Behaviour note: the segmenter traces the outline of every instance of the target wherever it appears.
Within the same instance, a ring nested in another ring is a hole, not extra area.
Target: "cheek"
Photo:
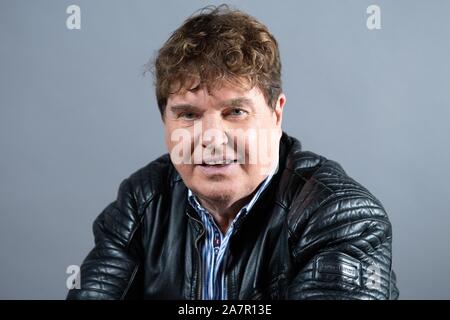
[[[262,179],[263,177],[261,174],[261,170],[259,165],[257,164],[247,164],[243,166],[242,165],[241,171],[242,169],[242,174],[239,175],[239,179],[243,182],[244,181],[246,181],[252,184],[252,181],[258,181]]]
[[[252,134],[247,135],[246,138],[247,144],[246,142],[245,149],[246,157],[251,165],[258,166],[265,166],[270,165],[272,159],[276,158],[278,154],[279,141],[281,136],[281,131],[277,128],[257,128],[255,127]]]
[[[170,156],[172,162],[177,169],[182,170],[181,165],[187,165],[194,163],[195,159],[192,154],[194,146],[193,145],[192,135],[189,130],[181,129],[177,129],[175,130],[166,132],[165,139],[166,146]],[[183,169],[184,172],[188,169]]]
[[[172,130],[170,130],[166,125],[165,128],[164,135],[166,147],[169,153],[171,152],[174,143],[172,142],[171,137]]]
[[[191,165],[181,164],[174,164],[174,166],[177,171],[180,175],[181,177],[184,181],[188,181],[192,180],[193,176],[193,168]]]

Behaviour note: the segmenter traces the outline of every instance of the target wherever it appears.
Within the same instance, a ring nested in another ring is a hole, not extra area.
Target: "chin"
[[[227,202],[233,199],[234,194],[235,193],[229,190],[224,190],[216,189],[214,190],[207,190],[204,192],[200,192],[204,197],[209,199],[212,200],[223,202]]]
[[[197,193],[199,193],[201,196],[214,201],[227,202],[234,198],[235,190],[225,187],[221,188],[219,184],[212,183],[211,185],[206,188],[202,188],[202,187],[196,189]]]

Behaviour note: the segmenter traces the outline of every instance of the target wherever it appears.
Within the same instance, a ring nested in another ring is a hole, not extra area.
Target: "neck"
[[[220,230],[224,235],[229,227],[232,221],[234,220],[238,213],[245,204],[249,202],[254,193],[253,193],[243,198],[233,202],[223,201],[212,201],[206,198],[198,197],[200,204],[211,214]]]
[[[255,194],[262,184],[259,184],[257,188],[250,194],[245,197],[235,201],[225,200],[225,199],[217,201],[205,198],[198,195],[199,202],[212,216],[217,225],[222,233],[225,234],[229,227],[231,223],[235,218],[242,207],[248,203]],[[278,158],[274,162],[271,167],[272,173],[275,168],[278,163]]]

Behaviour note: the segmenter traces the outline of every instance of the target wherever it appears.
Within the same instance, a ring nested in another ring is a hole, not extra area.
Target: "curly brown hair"
[[[170,94],[187,89],[192,80],[198,81],[200,86],[205,86],[209,92],[227,83],[249,89],[256,86],[261,90],[269,107],[274,108],[279,95],[282,91],[281,78],[281,65],[277,41],[264,25],[249,15],[225,5],[216,6],[205,7],[190,17],[176,30],[172,34],[159,51],[151,67],[154,77],[157,101],[159,109],[163,118],[168,98]]]

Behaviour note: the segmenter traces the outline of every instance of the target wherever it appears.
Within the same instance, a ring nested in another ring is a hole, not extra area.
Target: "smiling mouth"
[[[237,159],[231,160],[232,159],[228,160],[224,160],[212,161],[208,161],[202,162],[201,166],[210,167],[216,167],[225,166],[231,164],[237,163],[238,162]]]

